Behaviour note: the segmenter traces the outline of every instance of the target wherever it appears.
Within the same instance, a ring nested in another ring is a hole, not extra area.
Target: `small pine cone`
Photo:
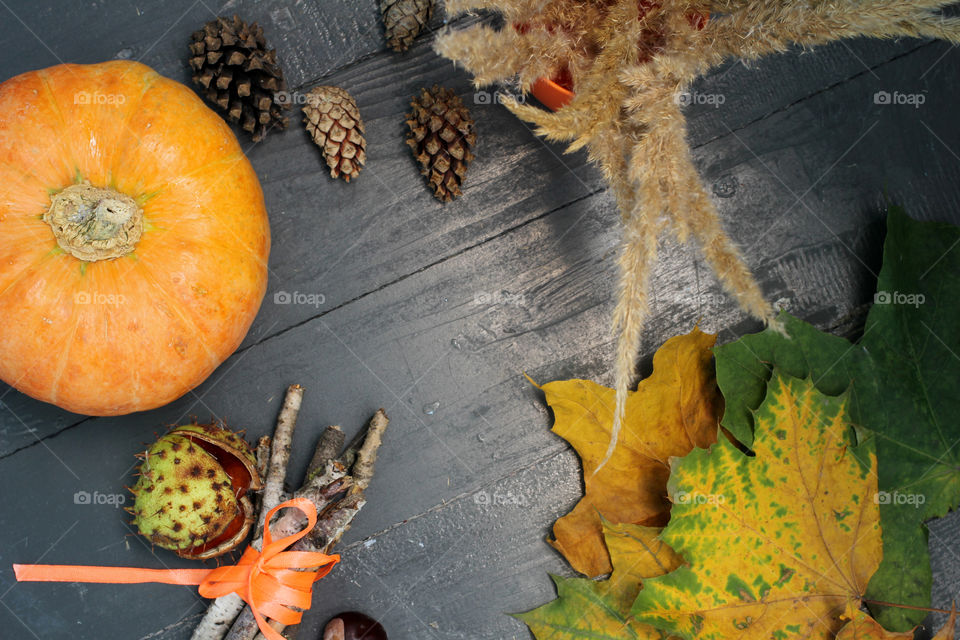
[[[252,134],[254,141],[261,141],[271,127],[286,128],[289,119],[282,112],[289,108],[283,71],[277,62],[275,49],[267,49],[262,27],[255,23],[247,24],[235,15],[232,20],[220,17],[206,24],[203,29],[194,33],[189,48],[194,83],[203,88],[203,95],[226,114],[228,120],[239,124],[246,131]]]
[[[364,126],[354,98],[345,90],[334,86],[318,86],[306,94],[307,102],[303,108],[304,120],[307,129],[314,141],[323,151],[332,178],[342,177],[348,182],[357,176],[365,163],[365,149]]]
[[[398,52],[406,51],[429,21],[432,15],[434,0],[380,0],[380,8],[385,28],[385,33],[388,46]]]
[[[463,102],[452,90],[435,86],[431,89],[422,89],[419,97],[414,97],[411,102],[413,111],[407,115],[406,123],[410,130],[407,142],[421,168],[421,174],[426,177],[437,198],[445,202],[462,195],[461,186],[469,164],[475,156],[469,151],[476,142],[475,124]]]

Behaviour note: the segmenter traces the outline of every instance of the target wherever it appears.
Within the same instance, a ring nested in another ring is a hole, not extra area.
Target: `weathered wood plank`
[[[956,551],[960,546],[960,512],[953,512],[945,517],[929,523],[929,544],[933,574],[932,597],[933,607],[949,610],[957,598],[958,586],[960,582],[960,564]],[[924,622],[925,629],[921,632],[924,639],[929,638],[946,623],[948,616],[944,614],[931,614]]]
[[[307,386],[294,468],[302,469],[321,426],[339,422],[352,434],[378,406],[385,406],[393,418],[366,508],[345,544],[376,535],[377,544],[352,548],[346,563],[321,591],[333,600],[310,615],[313,626],[344,600],[372,607],[397,605],[387,615],[391,628],[441,637],[500,638],[523,631],[501,612],[528,608],[550,597],[544,569],[557,570],[560,563],[540,538],[556,514],[569,505],[578,483],[572,456],[547,429],[548,420],[537,393],[520,375],[525,370],[539,381],[579,375],[607,382],[612,343],[607,329],[612,303],[617,215],[609,195],[602,192],[542,216],[238,354],[194,394],[158,411],[115,419],[91,420],[27,449],[0,461],[0,477],[8,486],[29,487],[10,496],[0,516],[0,590],[11,586],[10,561],[35,561],[66,532],[43,561],[183,566],[165,552],[153,558],[137,537],[128,539],[120,514],[105,505],[74,505],[76,490],[111,492],[130,479],[131,454],[162,423],[177,421],[184,413],[215,414],[247,428],[253,437],[270,429],[286,383],[297,381]],[[944,141],[957,140],[960,125],[950,116],[957,93],[946,81],[952,53],[927,76],[929,99],[922,109],[872,104],[875,80],[864,75],[700,148],[696,156],[709,182],[736,177],[737,191],[719,202],[734,237],[747,247],[766,229],[773,228],[748,254],[768,296],[789,299],[796,313],[828,324],[870,301],[881,233],[881,195],[885,190],[918,217],[960,222],[957,187],[960,162],[940,146],[927,127]],[[136,606],[136,615],[116,616],[117,611],[131,611],[131,588],[59,585],[14,585],[0,614],[4,627],[19,628],[11,613],[37,626],[43,639],[78,638],[76,619],[106,637],[143,637],[198,609],[192,594],[172,587],[137,586],[136,598],[164,605]],[[667,242],[655,278],[657,295],[643,350],[649,353],[668,336],[687,330],[700,315],[705,330],[723,329],[726,340],[751,326],[720,292],[692,249]],[[468,496],[482,491],[512,491],[514,476],[538,505],[532,512],[489,519],[474,511]],[[910,92],[918,74],[943,52],[931,46],[876,70],[882,86]],[[414,569],[463,538],[464,552],[453,547],[418,592],[397,596],[396,585],[417,575]],[[400,565],[390,565],[376,548],[406,549],[407,539],[423,541],[425,549]],[[39,505],[56,513],[59,527],[36,515]],[[489,598],[469,597],[469,584],[478,585]],[[39,602],[58,602],[56,611],[39,613]],[[521,550],[503,561],[495,549]],[[186,638],[180,626],[166,636]],[[362,562],[386,581],[380,584]],[[791,206],[805,191],[804,205]]]
[[[367,127],[369,166],[359,179],[350,185],[327,177],[319,152],[296,122],[288,132],[271,134],[264,143],[251,147],[248,153],[261,178],[271,218],[274,247],[270,260],[271,280],[265,303],[245,343],[246,347],[520,225],[603,188],[598,173],[585,164],[584,154],[563,157],[562,148],[533,138],[526,127],[496,104],[476,104],[466,77],[430,52],[427,40],[405,55],[384,54],[350,66],[327,80],[349,88],[357,96]],[[862,62],[873,64],[894,56],[916,41],[894,46],[867,41],[846,46],[862,48],[852,55],[845,46],[825,47],[807,55],[773,58],[748,71],[740,66],[719,72],[699,85],[697,92],[722,92],[726,100],[720,109],[695,104],[691,108],[691,137],[694,144],[742,127],[795,100],[863,71]],[[202,6],[169,6],[163,13],[155,6],[111,5],[109,19],[100,5],[53,21],[54,12],[39,12],[36,23],[47,25],[57,58],[89,62],[114,56],[108,26],[140,42],[157,43],[123,55],[138,56],[170,76],[189,83],[181,43],[195,26],[208,18]],[[470,171],[467,194],[455,204],[442,206],[429,195],[403,142],[403,117],[412,93],[434,83],[451,85],[471,104],[481,133],[477,159]],[[41,405],[0,383],[0,457],[79,421],[81,417]],[[23,60],[42,60],[33,67],[55,62],[26,28],[14,21],[3,32],[13,46],[38,53],[11,60],[11,76]],[[328,48],[330,39],[312,32],[284,40],[276,46]],[[268,24],[278,3],[244,3],[236,9]],[[356,20],[355,10],[334,5],[337,29]],[[60,32],[71,19],[91,26],[81,39]],[[296,294],[311,296],[302,304],[277,304]],[[314,10],[325,3],[302,3],[284,11]],[[790,68],[796,75],[792,83],[778,81]],[[734,91],[733,80],[751,89]],[[185,14],[178,22],[170,16]]]
[[[5,14],[0,40],[8,51],[16,51],[23,55],[8,56],[3,65],[6,76],[61,62],[91,63],[114,58],[140,59],[163,73],[184,82],[190,77],[186,62],[186,48],[190,33],[218,15],[227,16],[238,14],[246,20],[258,22],[264,27],[269,45],[276,48],[292,87],[318,77],[384,48],[379,16],[375,2],[302,2],[235,0],[214,3],[191,0],[165,0],[161,2],[137,2],[133,0],[82,3],[55,1],[40,3],[11,2],[2,7]]]

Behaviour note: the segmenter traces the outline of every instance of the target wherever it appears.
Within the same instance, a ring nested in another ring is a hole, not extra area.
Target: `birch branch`
[[[354,481],[353,493],[362,492],[368,487],[373,475],[378,452],[382,442],[383,434],[389,422],[385,410],[381,408],[375,414],[371,420],[366,436],[358,452],[351,471]]]
[[[261,538],[265,522],[266,514],[280,503],[291,450],[293,433],[296,425],[297,416],[302,402],[303,388],[299,385],[295,384],[288,387],[278,419],[271,445],[271,452],[267,475],[263,491],[261,512],[254,533],[254,538]]]
[[[343,448],[345,440],[345,435],[339,426],[328,426],[321,436],[307,469],[305,476],[304,484],[308,483],[316,474],[324,472],[327,462],[337,457],[339,453]]]
[[[221,640],[228,633],[233,622],[243,610],[246,604],[242,598],[234,592],[214,599],[210,604],[208,609],[191,636],[191,640]],[[256,452],[256,466],[258,474],[263,478],[266,473],[270,455],[270,436],[263,436],[258,441]],[[254,500],[255,512],[259,518],[262,508],[262,493],[257,493]]]
[[[314,529],[293,546],[292,550],[329,552],[349,528],[355,516],[366,503],[362,492],[369,484],[373,474],[378,451],[389,420],[384,410],[380,409],[373,417],[365,431],[361,446],[357,437],[340,460],[328,460],[324,473],[309,480],[296,494],[316,501],[318,509],[318,519]],[[225,640],[266,640],[260,632],[249,605],[238,616]],[[273,525],[278,535],[288,535],[303,528],[306,523],[299,511],[288,509]],[[351,476],[344,475],[347,468],[341,460],[346,458],[352,461]],[[284,626],[271,621],[271,627],[280,632],[286,630]]]
[[[280,498],[289,460],[293,432],[302,400],[303,390],[299,385],[291,385],[288,389],[277,422],[273,438],[266,436],[259,438],[256,450],[258,474],[266,478],[264,489],[256,497],[257,522],[253,545],[259,549],[262,543],[263,522],[267,512],[281,502]],[[238,616],[244,611],[246,604],[235,592],[214,599],[192,635],[190,640],[222,640],[227,635]]]

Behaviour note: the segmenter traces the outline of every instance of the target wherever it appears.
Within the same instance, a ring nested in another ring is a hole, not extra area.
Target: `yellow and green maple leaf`
[[[753,436],[752,410],[762,403],[771,366],[798,377],[811,376],[820,390],[831,396],[849,388],[851,421],[874,434],[878,459],[881,523],[883,531],[883,560],[868,586],[869,610],[888,629],[906,632],[922,622],[931,603],[932,572],[926,539],[928,521],[943,516],[960,505],[960,420],[960,394],[955,393],[960,369],[960,324],[956,320],[960,306],[960,250],[960,226],[913,220],[899,207],[889,208],[883,263],[877,282],[876,302],[869,312],[861,339],[856,343],[831,335],[785,313],[779,317],[776,326],[715,349],[717,377],[726,404],[722,424],[741,442],[749,446]],[[890,602],[905,606],[883,606],[879,602]]]
[[[631,620],[630,608],[640,589],[644,579],[665,574],[680,566],[682,560],[657,537],[662,530],[629,524],[612,524],[603,520],[602,525],[604,538],[614,569],[609,579],[600,581],[583,578],[564,578],[552,575],[558,591],[558,599],[529,612],[515,616],[527,624],[538,640],[658,640],[664,635],[653,627]]]
[[[818,391],[809,379],[791,378],[774,369],[765,399],[755,414],[754,455],[747,455],[723,438],[708,450],[698,449],[674,463],[668,487],[673,504],[671,520],[660,537],[689,563],[672,573],[646,581],[631,610],[637,620],[683,637],[716,640],[732,638],[833,638],[844,626],[846,613],[859,606],[869,580],[881,561],[881,534],[877,503],[876,457],[871,443],[858,445],[846,412],[847,395],[827,396]]]

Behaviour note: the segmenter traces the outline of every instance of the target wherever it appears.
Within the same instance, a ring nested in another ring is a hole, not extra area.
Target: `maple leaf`
[[[891,632],[886,630],[875,620],[861,610],[851,607],[843,617],[850,621],[845,624],[837,635],[835,640],[913,640],[914,636],[913,631],[899,632]],[[952,632],[948,639],[952,640]]]
[[[670,522],[660,537],[689,564],[663,577],[647,580],[631,610],[638,620],[688,638],[714,639],[741,638],[832,638],[841,629],[848,606],[857,606],[882,555],[879,510],[872,497],[876,494],[876,459],[871,442],[856,446],[846,410],[848,395],[828,396],[816,390],[810,379],[792,378],[774,370],[763,402],[755,414],[754,456],[745,454],[724,438],[708,450],[696,449],[674,463],[668,488],[674,504]]]
[[[932,581],[924,521],[944,515],[960,503],[960,433],[960,398],[954,389],[960,373],[960,327],[956,320],[960,283],[955,274],[960,271],[960,229],[950,225],[912,221],[900,208],[889,209],[883,267],[879,276],[876,302],[868,316],[863,338],[857,345],[822,332],[784,313],[780,316],[781,331],[770,329],[716,349],[717,381],[727,404],[722,424],[743,443],[751,443],[753,424],[751,411],[761,404],[771,365],[795,377],[811,376],[820,391],[833,395],[850,385],[850,420],[876,433],[884,559],[869,585],[867,598],[919,607],[929,607]],[[904,632],[924,620],[924,611],[870,605],[871,611],[886,628]]]
[[[877,303],[870,309],[861,343],[871,357],[875,367],[882,403],[863,408],[864,424],[877,433],[877,454],[880,460],[881,515],[884,531],[884,561],[870,585],[866,596],[878,600],[929,606],[932,580],[924,521],[944,515],[960,504],[960,437],[960,396],[957,392],[957,381],[960,376],[960,326],[956,315],[960,292],[960,250],[960,228],[947,224],[914,222],[901,209],[892,209],[888,215],[883,266],[879,275]],[[887,608],[875,612],[878,620],[888,628],[902,630],[922,620],[924,612]],[[922,576],[923,581],[911,582],[911,576]]]
[[[956,604],[954,604],[947,621],[934,637],[932,640],[953,640],[955,635],[955,626],[957,611]]]
[[[659,640],[663,635],[653,627],[633,621],[628,613],[644,579],[665,574],[680,566],[682,560],[658,538],[660,529],[627,524],[612,524],[603,521],[603,534],[614,568],[609,580],[599,581],[583,578],[566,578],[552,576],[558,591],[557,599],[531,611],[515,616],[527,624],[538,640]]]
[[[836,636],[836,640],[912,640],[914,636],[914,630],[902,632],[894,632],[888,631],[872,618],[861,610],[851,608],[844,617],[850,621],[841,630]],[[941,629],[933,636],[932,640],[954,640],[956,611],[955,605],[947,621]]]
[[[725,408],[721,423],[737,440],[749,447],[753,441],[754,420],[753,413],[761,404],[767,392],[767,384],[774,366],[783,373],[798,378],[811,377],[819,391],[827,395],[839,395],[847,390],[850,396],[850,420],[855,424],[862,424],[861,408],[871,406],[880,401],[876,380],[869,358],[846,339],[826,333],[784,312],[776,318],[779,325],[715,348],[717,381],[725,401]]]
[[[541,387],[556,418],[552,431],[573,445],[582,460],[585,494],[572,511],[558,520],[553,529],[555,539],[550,542],[576,570],[592,578],[611,572],[611,563],[602,537],[601,516],[613,522],[663,526],[667,520],[670,507],[666,492],[670,456],[683,456],[694,447],[705,447],[715,442],[722,402],[716,387],[711,349],[717,337],[695,328],[692,332],[669,339],[653,356],[653,373],[628,396],[626,416],[619,442],[610,459],[597,472],[597,466],[606,454],[612,428],[615,403],[615,391],[587,380],[552,381]]]

